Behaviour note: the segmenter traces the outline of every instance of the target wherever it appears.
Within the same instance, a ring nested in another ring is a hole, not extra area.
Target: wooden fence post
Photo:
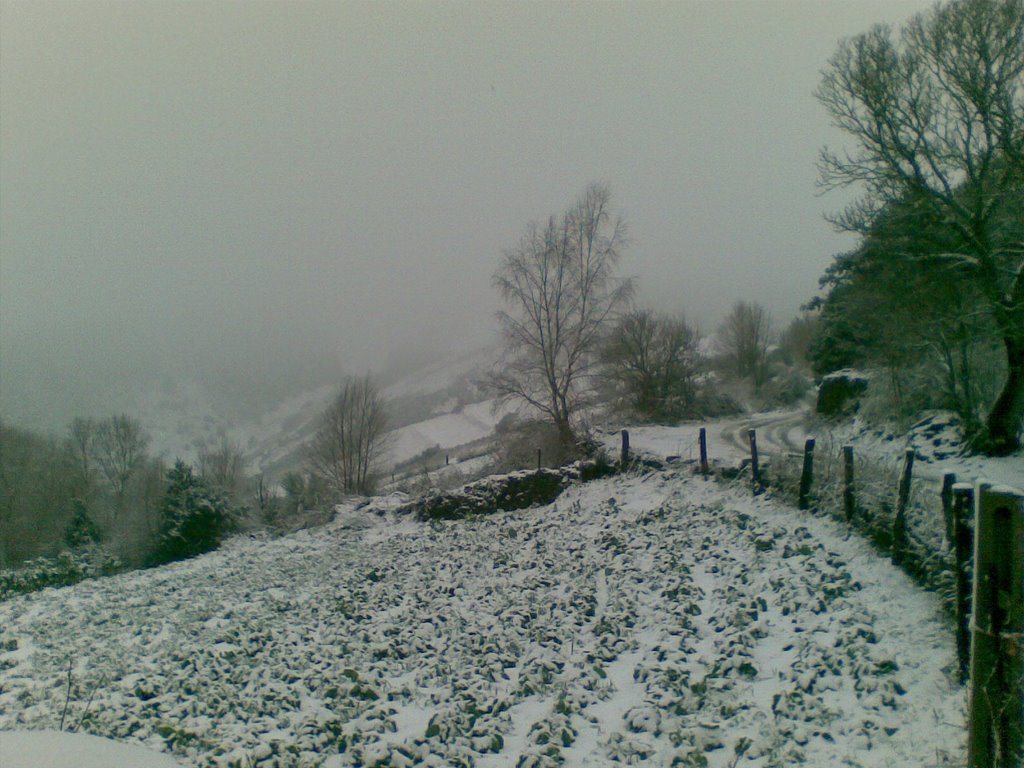
[[[1017,768],[1024,763],[1024,491],[1006,487],[995,487],[979,482],[976,490],[971,679],[968,745],[968,765],[972,768]]]
[[[629,460],[630,446],[628,430],[623,429],[621,432],[621,464],[624,468]]]
[[[901,564],[904,560],[908,544],[906,513],[910,495],[914,458],[914,448],[908,448],[905,452],[904,465],[899,484],[896,513],[893,521],[892,544],[892,552],[891,561],[895,564]]]
[[[813,480],[813,457],[815,445],[815,440],[812,438],[808,438],[805,443],[801,478],[800,482],[798,506],[799,510],[807,510],[810,506],[810,492]]]
[[[756,431],[751,428],[748,432],[750,445],[752,477],[753,493],[757,496],[763,489],[761,483],[756,436]]]
[[[943,477],[943,483],[940,495],[942,504],[943,516],[946,528],[946,539],[947,545],[950,549],[954,549],[954,541],[953,496],[953,488],[956,483],[956,475],[953,473],[945,473]]]
[[[973,552],[973,534],[971,523],[974,505],[974,487],[968,483],[957,483],[952,487],[953,499],[953,541],[955,560],[956,594],[956,623],[957,653],[959,665],[959,678],[962,685],[969,679],[970,652],[971,584],[971,560]]]
[[[854,486],[854,449],[852,445],[847,445],[842,448],[843,453],[844,469],[844,489],[843,496],[845,516],[848,522],[852,522],[854,518],[856,505],[856,500]]]
[[[700,466],[701,473],[706,481],[709,472],[708,463],[706,429],[702,426],[699,431]]]

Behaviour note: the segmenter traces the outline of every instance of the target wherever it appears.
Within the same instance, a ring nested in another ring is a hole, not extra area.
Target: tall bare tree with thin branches
[[[681,316],[661,316],[649,310],[636,309],[623,315],[608,333],[601,350],[604,374],[617,396],[626,402],[635,415],[648,420],[671,419],[692,416],[697,401],[697,381],[702,361],[699,349],[700,333]]]
[[[719,334],[719,339],[728,362],[738,377],[750,379],[758,389],[768,380],[768,351],[773,338],[771,315],[766,308],[755,302],[737,301],[723,322]]]
[[[244,451],[239,443],[222,434],[214,445],[206,445],[198,453],[198,468],[201,479],[210,486],[224,494],[232,504],[236,504],[241,495],[245,478],[246,462]]]
[[[498,314],[505,341],[506,357],[490,378],[490,385],[501,397],[526,402],[553,423],[564,445],[570,445],[575,438],[573,421],[586,399],[587,385],[599,339],[607,323],[632,295],[632,280],[618,278],[615,273],[626,238],[626,224],[610,210],[610,193],[606,185],[590,185],[576,203],[560,216],[551,216],[545,225],[531,224],[517,246],[506,251],[492,281],[508,308]]]
[[[67,447],[73,457],[76,474],[77,493],[81,500],[87,503],[91,500],[93,489],[93,466],[95,462],[95,448],[97,429],[97,423],[92,418],[76,417],[68,428]]]
[[[385,401],[369,375],[362,378],[349,378],[344,381],[334,399],[321,416],[319,428],[307,449],[308,464],[312,474],[325,482],[338,497],[356,493],[367,493],[372,491],[375,471],[384,446],[387,420]]]
[[[103,475],[109,483],[114,496],[116,516],[124,512],[129,484],[146,460],[149,439],[140,422],[126,414],[120,414],[102,420],[95,426],[94,445],[94,455]]]

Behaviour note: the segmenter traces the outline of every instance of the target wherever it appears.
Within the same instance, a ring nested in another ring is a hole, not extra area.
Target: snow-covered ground
[[[444,414],[391,432],[390,462],[398,464],[436,446],[442,449],[454,448],[486,438],[493,434],[496,425],[503,415],[515,409],[508,406],[502,406],[492,399],[466,406],[458,412]]]
[[[816,438],[816,455],[822,460],[824,452],[831,451],[838,456],[842,444],[854,445],[858,455],[883,463],[900,464],[906,448],[912,447],[916,450],[915,477],[938,487],[945,472],[955,473],[960,481],[972,483],[982,478],[997,484],[1024,487],[1024,452],[1002,458],[960,455],[960,436],[948,414],[935,414],[907,435],[898,437],[865,426],[856,420],[840,424],[818,420],[807,408],[799,410],[784,410],[671,426],[649,426],[629,427],[631,448],[660,457],[677,456],[684,460],[699,459],[699,430],[705,427],[709,459],[733,466],[750,456],[748,430],[756,429],[759,454],[769,458],[783,458],[790,461],[802,450],[805,438]],[[618,430],[603,434],[603,442],[613,455],[618,455],[620,440]]]
[[[5,768],[180,768],[180,764],[167,755],[140,747],[86,734],[43,730],[45,731],[14,731],[0,732],[0,764]]]
[[[428,365],[419,368],[388,385],[383,391],[384,397],[391,399],[442,392],[451,388],[461,381],[472,381],[482,378],[483,374],[492,364],[499,354],[499,349],[491,345],[466,352],[455,352],[441,356]]]
[[[945,412],[937,412],[925,418],[904,437],[897,439],[890,435],[862,424],[857,420],[846,424],[834,432],[836,439],[855,444],[858,450],[873,456],[897,459],[907,447],[913,447],[916,453],[915,474],[937,485],[945,472],[955,473],[960,481],[973,483],[983,478],[997,484],[1024,487],[1024,450],[1012,456],[995,458],[962,453],[961,437],[954,417]]]
[[[68,700],[68,666],[73,684],[65,722],[79,730],[174,753],[182,764],[198,766],[513,766],[646,764],[660,766],[947,766],[962,760],[964,690],[954,682],[953,630],[940,615],[938,602],[839,525],[673,471],[621,476],[571,488],[550,506],[456,522],[426,523],[346,509],[332,525],[272,541],[233,539],[225,549],[189,562],[29,595],[0,604],[0,730],[57,728]]]

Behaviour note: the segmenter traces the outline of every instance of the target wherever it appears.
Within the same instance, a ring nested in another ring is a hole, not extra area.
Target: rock
[[[818,392],[816,411],[825,416],[838,416],[850,411],[856,410],[860,398],[867,389],[869,384],[869,377],[865,374],[852,370],[847,369],[828,374],[822,379]]]

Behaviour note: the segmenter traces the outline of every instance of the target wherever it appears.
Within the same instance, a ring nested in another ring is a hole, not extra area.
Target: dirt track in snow
[[[803,411],[790,411],[786,412],[774,412],[754,415],[740,420],[725,422],[718,436],[726,443],[738,451],[749,453],[750,448],[749,433],[751,429],[756,430],[756,438],[759,452],[765,454],[802,453],[805,439],[810,436],[805,427],[807,416]]]

